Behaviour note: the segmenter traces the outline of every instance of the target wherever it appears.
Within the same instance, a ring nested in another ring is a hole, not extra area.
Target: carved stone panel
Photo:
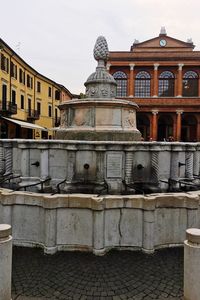
[[[92,109],[90,108],[73,108],[75,109],[70,109],[70,118],[69,125],[73,127],[89,126],[93,126],[93,120]]]
[[[66,128],[68,124],[68,110],[61,110],[60,113],[61,117],[61,121],[60,126],[62,128]]]
[[[126,128],[130,128],[135,129],[136,127],[136,114],[135,110],[130,109],[128,110],[124,110],[123,113],[123,127]]]
[[[122,178],[123,162],[123,157],[122,153],[108,153],[107,155],[106,170],[106,174],[107,178]]]
[[[113,108],[107,107],[109,108],[97,108],[96,111],[96,125],[99,126],[120,126],[121,128],[121,109],[117,108]]]

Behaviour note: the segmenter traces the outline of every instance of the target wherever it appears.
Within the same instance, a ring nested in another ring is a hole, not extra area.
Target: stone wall
[[[76,194],[70,195],[66,194],[59,195],[43,194],[28,192],[14,192],[10,190],[0,189],[0,223],[7,223],[12,225],[13,245],[32,247],[39,246],[44,248],[45,253],[54,253],[60,250],[75,250],[92,251],[96,254],[100,255],[113,248],[122,249],[141,249],[146,252],[151,253],[158,248],[178,245],[182,245],[185,238],[185,229],[192,227],[200,227],[200,211],[199,206],[200,192],[177,193],[165,194],[152,194],[148,196],[139,195],[121,196],[103,196]]]

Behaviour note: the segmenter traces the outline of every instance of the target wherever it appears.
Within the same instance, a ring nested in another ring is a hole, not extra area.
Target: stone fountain
[[[66,101],[59,106],[61,113],[61,125],[56,134],[56,139],[67,140],[92,141],[114,141],[116,146],[122,141],[140,141],[141,135],[136,126],[136,110],[138,106],[133,102],[128,101],[124,99],[116,99],[116,92],[117,84],[113,76],[108,73],[106,69],[106,64],[109,52],[106,39],[101,35],[97,40],[94,49],[94,57],[98,63],[95,72],[90,75],[85,83],[86,91],[86,98]],[[67,180],[63,191],[67,193],[77,191],[89,193],[97,193],[102,190],[104,178],[104,174],[98,175],[98,156],[97,151],[86,151],[81,152],[73,166],[76,170],[72,178]],[[111,153],[107,158],[108,164],[110,164],[110,175],[116,177],[120,176],[122,169],[122,162],[123,158],[121,154],[115,153]],[[103,155],[100,159],[101,165],[105,164]]]
[[[61,115],[61,125],[56,134],[57,140],[24,140],[20,139],[0,140],[0,223],[11,224],[13,229],[13,241],[15,245],[34,247],[38,246],[43,247],[45,252],[52,254],[59,250],[83,250],[92,251],[96,254],[101,255],[112,248],[123,249],[141,249],[149,253],[161,247],[168,247],[176,245],[183,245],[186,227],[200,227],[200,143],[158,142],[146,142],[140,141],[140,134],[136,127],[136,104],[126,100],[116,98],[116,83],[114,79],[106,70],[105,66],[108,55],[108,48],[105,38],[99,37],[94,49],[94,56],[98,63],[96,70],[86,81],[86,98],[67,101],[60,105]]]
[[[69,140],[98,141],[137,141],[141,139],[141,135],[136,126],[136,113],[137,105],[133,102],[116,98],[116,92],[117,84],[113,76],[108,73],[105,66],[107,61],[109,52],[106,40],[102,35],[97,40],[94,49],[94,58],[97,60],[98,64],[95,72],[90,75],[85,83],[86,89],[86,99],[77,99],[64,102],[59,106],[61,113],[61,125],[56,135],[56,139]]]

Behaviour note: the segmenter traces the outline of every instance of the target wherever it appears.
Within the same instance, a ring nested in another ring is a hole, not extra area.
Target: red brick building
[[[142,133],[144,140],[156,140],[161,141],[166,140],[185,141],[200,141],[200,51],[194,51],[194,45],[190,38],[187,42],[178,40],[167,35],[164,28],[162,28],[159,36],[140,43],[136,39],[131,47],[130,51],[118,51],[111,52],[107,66],[108,70],[114,77],[118,83],[117,92],[117,97],[127,98],[137,103],[139,107],[137,114],[137,127]]]

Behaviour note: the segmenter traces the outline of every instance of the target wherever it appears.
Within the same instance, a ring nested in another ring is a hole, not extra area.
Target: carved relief
[[[111,91],[111,97],[115,97],[115,90],[113,88]]]
[[[97,95],[98,89],[94,87],[90,87],[86,89],[86,96],[89,97],[93,97]]]
[[[135,128],[136,126],[136,115],[134,110],[128,110],[130,111],[126,111],[124,119],[124,127],[128,127]]]
[[[68,111],[67,110],[63,110],[62,112],[61,110],[61,122],[60,126],[63,127],[67,127],[68,113]]]
[[[105,96],[103,97],[108,96],[108,90],[104,88],[102,89],[101,90],[102,96]]]

